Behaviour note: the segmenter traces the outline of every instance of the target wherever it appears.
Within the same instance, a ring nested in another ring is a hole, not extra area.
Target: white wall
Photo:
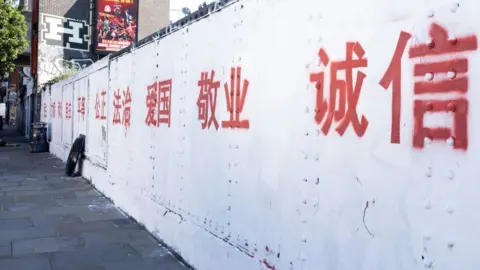
[[[477,43],[470,43],[480,32],[477,21],[480,5],[475,0],[462,0],[459,7],[450,1],[405,0],[271,1],[244,0],[155,42],[146,45],[118,58],[102,60],[73,77],[52,87],[50,102],[73,101],[79,95],[87,95],[86,122],[80,122],[75,109],[72,119],[50,119],[53,129],[51,152],[65,160],[73,138],[84,131],[87,139],[87,160],[83,173],[92,183],[157,236],[177,250],[187,261],[199,270],[294,269],[379,269],[478,269],[480,262],[475,250],[480,239],[479,171],[476,153],[480,150],[480,130],[474,126],[480,111],[480,93],[474,89],[480,85],[480,57]],[[365,75],[356,107],[358,122],[364,116],[369,126],[355,126],[347,121],[356,115],[330,112],[332,122],[328,134],[324,107],[316,105],[317,91],[310,75],[325,71],[323,92],[327,108],[331,92],[348,98],[348,108],[354,108],[355,92],[346,92],[344,79],[350,76],[338,71],[337,84],[331,87],[331,70],[347,57],[347,45],[360,55],[364,49],[364,67],[353,69],[352,88]],[[438,100],[450,100],[463,97],[469,103],[468,112],[457,103],[455,120],[452,113],[430,113],[425,116],[425,127],[446,127],[433,135],[447,134],[455,122],[454,136],[456,140],[435,139],[432,143],[414,121],[414,99],[430,99],[432,104],[418,107],[417,111],[427,108],[435,110],[443,106]],[[147,90],[153,83],[172,79],[170,125],[163,123],[159,127],[147,126]],[[249,128],[222,128],[222,122],[229,119],[225,90],[231,78],[230,68],[241,67],[241,88],[248,79],[248,89],[240,119],[249,121]],[[220,127],[203,128],[199,119],[200,73],[213,71],[219,84],[215,113]],[[458,91],[468,79],[467,93],[455,92],[415,95],[422,85],[413,81],[428,83],[432,81],[445,81]],[[125,89],[130,89],[131,99],[130,127],[125,127],[122,113],[119,124],[114,124],[116,92],[123,101]],[[392,85],[401,96],[393,100],[400,105],[399,133],[392,137]],[[402,31],[407,42],[403,56],[387,71]],[[437,55],[410,59],[409,50],[427,43],[432,44],[424,50]],[[445,28],[453,41],[442,41],[446,36],[439,30],[433,32],[434,44],[429,41],[429,30],[434,22]],[[326,68],[321,66],[318,54],[323,47],[330,60]],[[468,61],[454,66],[425,64],[449,60]],[[105,120],[102,116],[102,91],[105,91]],[[467,117],[467,131],[461,131],[463,116]],[[452,68],[458,71],[455,78],[445,75]],[[462,148],[461,138],[468,136],[468,147]],[[444,47],[454,52],[448,55],[439,54]],[[423,148],[416,146],[414,140],[427,142]],[[342,123],[349,124],[342,134]]]

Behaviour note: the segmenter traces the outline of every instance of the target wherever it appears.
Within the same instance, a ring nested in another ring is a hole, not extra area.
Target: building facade
[[[138,31],[138,39],[141,39],[155,32],[169,24],[170,6],[170,0],[140,0],[139,5],[139,11],[138,18],[139,16]]]
[[[30,42],[28,47],[23,54],[18,56],[16,72],[12,73],[11,76],[16,76],[18,83],[15,87],[17,99],[14,109],[15,113],[14,118],[19,130],[28,135],[31,122],[40,121],[41,101],[40,91],[48,83],[59,76],[77,71],[88,66],[105,54],[99,55],[95,49],[95,39],[91,37],[95,34],[97,12],[96,8],[98,0],[77,0],[67,1],[45,0],[20,0],[19,4],[25,7],[25,16],[28,26],[28,37]],[[170,0],[143,0],[138,3],[138,40],[169,24]],[[121,1],[110,0],[113,6]]]
[[[34,0],[34,12],[32,46],[33,50],[32,55],[32,74],[36,82],[34,87],[40,87],[52,79],[70,69],[91,65],[93,56],[91,52],[90,31],[90,24],[91,2],[88,0],[64,1],[42,0]]]

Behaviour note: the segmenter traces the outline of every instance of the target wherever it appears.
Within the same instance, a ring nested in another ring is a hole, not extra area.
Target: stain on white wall
[[[50,100],[54,105],[87,92],[85,123],[80,122],[78,112],[73,109],[71,120],[76,137],[75,126],[85,125],[87,144],[83,175],[122,208],[177,251],[198,270],[304,269],[477,269],[480,265],[480,257],[474,254],[480,237],[479,171],[475,154],[480,147],[480,130],[475,125],[480,97],[475,88],[479,85],[480,57],[478,51],[479,27],[477,21],[480,5],[474,0],[452,1],[385,0],[293,1],[244,0],[236,2],[209,16],[159,40],[153,41],[117,58],[105,59],[52,87]],[[71,138],[62,127],[70,121],[57,115],[50,120],[53,128],[52,153],[66,160],[69,149],[64,144]],[[61,95],[73,84],[73,95]]]

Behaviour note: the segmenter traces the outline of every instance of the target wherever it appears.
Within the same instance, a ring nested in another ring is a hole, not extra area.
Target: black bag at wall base
[[[67,176],[71,176],[74,174],[75,170],[83,157],[84,152],[85,140],[86,136],[81,134],[74,142],[71,148],[66,164],[66,169],[65,171]]]

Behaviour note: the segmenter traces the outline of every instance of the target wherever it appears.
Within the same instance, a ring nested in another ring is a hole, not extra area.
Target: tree
[[[0,72],[12,72],[15,66],[13,62],[15,61],[19,54],[23,53],[28,46],[27,35],[28,28],[23,13],[23,6],[17,6],[14,0],[0,0]]]

